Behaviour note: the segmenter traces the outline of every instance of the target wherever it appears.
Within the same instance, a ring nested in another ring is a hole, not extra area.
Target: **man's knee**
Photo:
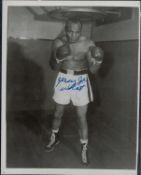
[[[77,107],[77,111],[78,117],[84,117],[85,118],[87,111],[87,106],[79,106],[81,107]]]
[[[55,112],[54,116],[55,114],[55,118],[61,118],[63,116],[64,110],[64,106],[62,105],[57,104],[56,107]]]
[[[59,110],[55,111],[55,114],[54,115],[56,119],[62,118],[63,114],[63,112],[61,111],[57,111]]]

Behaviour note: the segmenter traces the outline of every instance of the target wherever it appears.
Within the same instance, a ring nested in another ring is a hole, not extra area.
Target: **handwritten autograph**
[[[68,79],[64,77],[59,77],[57,81],[56,87],[61,83],[63,83],[64,88],[63,86],[62,88],[61,86],[60,91],[69,90],[79,90],[79,91],[83,89],[86,85],[86,78],[81,76],[79,76],[78,79]]]

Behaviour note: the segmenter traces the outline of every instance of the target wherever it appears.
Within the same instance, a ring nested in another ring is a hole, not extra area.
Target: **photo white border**
[[[64,174],[68,175],[73,174],[97,175],[136,175],[137,173],[138,148],[139,139],[139,111],[140,89],[140,14],[139,17],[139,39],[138,60],[138,77],[137,98],[138,102],[137,107],[137,141],[136,146],[137,144],[136,153],[137,153],[136,158],[136,168],[135,170],[123,169],[125,170],[117,169],[72,169],[64,168],[66,169],[56,168],[6,168],[6,115],[6,80],[7,74],[6,76],[7,62],[7,28],[8,6],[75,6],[81,6],[87,6],[116,7],[138,7],[140,12],[140,2],[138,1],[40,1],[36,0],[28,1],[23,1],[5,0],[4,2],[3,0],[2,15],[2,79],[1,77],[2,82],[1,99],[2,97],[1,110],[1,162],[1,173],[4,174]]]

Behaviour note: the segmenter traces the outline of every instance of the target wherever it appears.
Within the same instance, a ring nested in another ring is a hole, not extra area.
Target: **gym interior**
[[[49,64],[53,41],[61,31],[63,27],[65,17],[73,15],[78,15],[83,21],[82,35],[86,36],[94,41],[96,45],[102,48],[104,52],[104,60],[98,72],[94,75],[90,73],[89,75],[94,95],[94,102],[90,103],[88,108],[87,117],[89,129],[89,142],[90,164],[88,168],[99,169],[136,169],[137,127],[137,119],[138,65],[138,23],[139,19],[138,8],[109,7],[95,7],[63,9],[63,7],[58,7],[10,6],[8,7],[7,48],[7,78],[6,101],[6,129],[7,168],[82,168],[80,161],[80,148],[77,119],[75,108],[71,104],[66,106],[61,128],[61,142],[52,153],[48,153],[44,150],[49,138],[55,105],[52,98],[53,92],[53,88],[57,72],[52,70]]]

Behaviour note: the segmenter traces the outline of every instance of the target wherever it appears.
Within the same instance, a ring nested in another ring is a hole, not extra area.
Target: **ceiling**
[[[59,6],[51,7],[43,6],[37,7],[31,6],[33,7],[25,7],[33,16],[35,20],[44,21],[64,21],[71,17],[77,18],[81,20],[81,21],[85,23],[90,22],[94,22],[95,20],[96,25],[102,25],[111,23],[124,20],[130,19],[132,16],[132,14],[133,8],[117,7],[75,7],[65,7]]]

